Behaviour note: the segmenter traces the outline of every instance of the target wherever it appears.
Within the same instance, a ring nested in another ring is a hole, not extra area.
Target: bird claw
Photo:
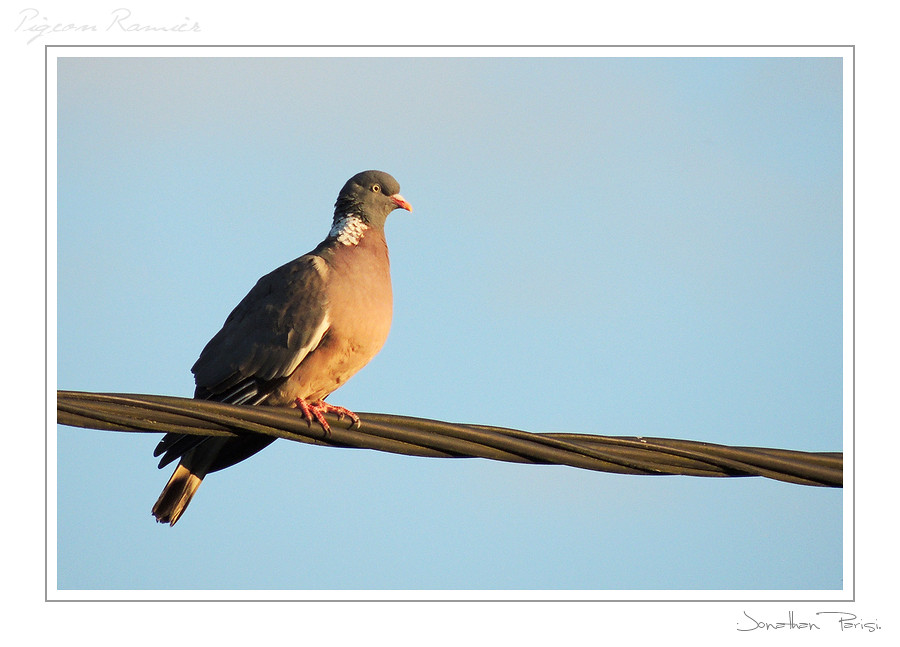
[[[352,411],[344,407],[327,403],[323,399],[310,403],[301,398],[297,398],[295,403],[296,407],[300,409],[310,426],[314,418],[321,425],[326,434],[331,431],[330,427],[324,417],[324,413],[336,413],[340,421],[346,416],[352,420],[351,428],[354,424],[358,429],[361,425],[360,417]]]

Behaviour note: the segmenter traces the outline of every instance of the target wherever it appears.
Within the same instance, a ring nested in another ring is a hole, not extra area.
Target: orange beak
[[[399,193],[389,196],[392,201],[396,204],[398,208],[401,208],[410,212],[412,211],[412,207]]]

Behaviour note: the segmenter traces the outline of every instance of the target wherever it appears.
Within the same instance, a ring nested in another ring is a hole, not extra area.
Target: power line
[[[230,436],[259,434],[325,446],[369,449],[416,456],[452,458],[475,457],[519,463],[556,464],[604,472],[645,475],[679,475],[713,477],[758,476],[804,485],[842,487],[842,452],[815,452],[749,447],[733,447],[702,442],[662,438],[605,436],[575,433],[538,433],[481,425],[457,424],[420,418],[374,413],[359,413],[361,427],[350,429],[333,414],[326,415],[332,430],[327,433],[318,425],[309,425],[296,410],[287,408],[239,406],[180,397],[130,394],[102,394],[68,391],[57,391],[57,422],[64,425],[102,430]]]

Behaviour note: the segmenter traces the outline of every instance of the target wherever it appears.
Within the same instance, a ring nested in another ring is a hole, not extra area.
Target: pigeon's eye
[[[381,187],[377,184],[376,184],[372,186],[372,191],[376,193],[380,192],[381,191]]]

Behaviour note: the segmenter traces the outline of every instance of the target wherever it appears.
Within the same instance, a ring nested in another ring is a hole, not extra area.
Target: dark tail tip
[[[203,480],[183,465],[179,465],[160,495],[151,512],[159,523],[168,523],[173,527],[186,509]]]

